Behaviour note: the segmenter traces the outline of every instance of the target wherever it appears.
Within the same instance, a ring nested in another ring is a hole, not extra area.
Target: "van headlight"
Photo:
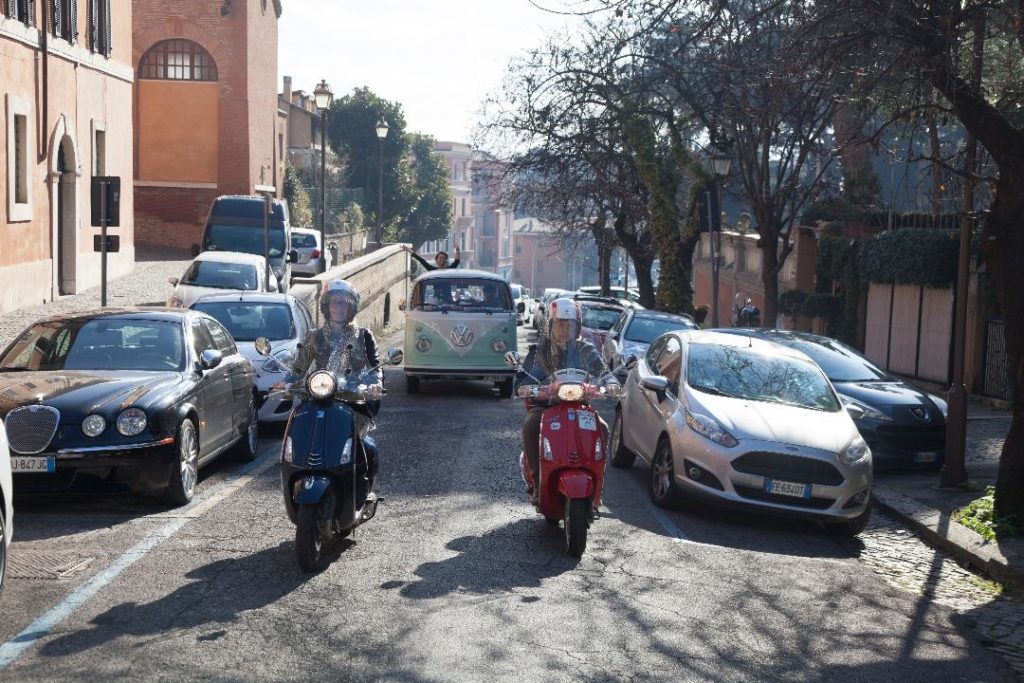
[[[432,347],[432,343],[426,336],[421,336],[417,338],[415,345],[416,350],[421,353],[425,353],[429,352]]]
[[[854,465],[859,463],[870,457],[871,453],[870,449],[864,440],[858,437],[839,454],[839,458],[840,462],[846,465]]]
[[[333,373],[325,370],[323,370],[312,373],[307,381],[307,388],[309,392],[314,398],[322,400],[331,397],[335,394],[337,386],[337,382]]]
[[[147,423],[147,418],[145,412],[141,409],[132,407],[121,412],[116,421],[117,431],[121,434],[128,437],[135,436],[141,433],[146,429]]]
[[[508,347],[507,343],[503,339],[499,338],[492,341],[492,349],[497,353],[504,353],[507,351]]]

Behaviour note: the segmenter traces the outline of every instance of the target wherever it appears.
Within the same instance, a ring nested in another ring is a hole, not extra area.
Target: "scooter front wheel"
[[[564,522],[564,528],[567,550],[569,554],[575,557],[581,557],[586,547],[591,503],[588,498],[569,499],[565,505]]]
[[[305,572],[310,573],[322,571],[326,565],[324,554],[324,541],[320,521],[319,506],[313,505],[300,505],[297,514],[297,520],[295,544],[297,560],[300,568]]]

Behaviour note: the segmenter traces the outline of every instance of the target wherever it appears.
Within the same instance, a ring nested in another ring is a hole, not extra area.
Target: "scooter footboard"
[[[592,498],[595,490],[595,486],[593,477],[589,472],[579,471],[562,471],[558,476],[558,483],[557,488],[559,493],[567,499],[571,499]]]
[[[330,488],[331,482],[329,477],[321,475],[306,475],[301,481],[297,483],[296,491],[293,500],[296,505],[314,505],[320,502],[326,492]]]

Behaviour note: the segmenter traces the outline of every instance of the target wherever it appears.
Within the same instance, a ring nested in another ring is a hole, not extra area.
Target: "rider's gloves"
[[[366,397],[371,400],[380,400],[383,395],[383,389],[382,385],[378,383],[379,384],[372,384],[368,386],[365,391]]]

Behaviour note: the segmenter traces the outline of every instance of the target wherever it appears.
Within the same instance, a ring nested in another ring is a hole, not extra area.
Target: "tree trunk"
[[[762,281],[764,290],[764,309],[761,316],[761,327],[767,329],[776,328],[778,313],[778,298],[779,292],[777,262],[776,250],[764,248],[763,253]],[[777,246],[777,241],[773,240],[772,247]],[[772,265],[768,265],[769,257]]]
[[[601,291],[602,295],[606,296],[610,295],[611,280],[610,275],[610,268],[613,247],[605,241],[599,244],[599,266]]]
[[[655,291],[651,271],[654,258],[649,252],[644,252],[628,250],[635,267],[637,279],[637,285],[640,296],[640,302],[643,307],[653,309],[655,306]]]

